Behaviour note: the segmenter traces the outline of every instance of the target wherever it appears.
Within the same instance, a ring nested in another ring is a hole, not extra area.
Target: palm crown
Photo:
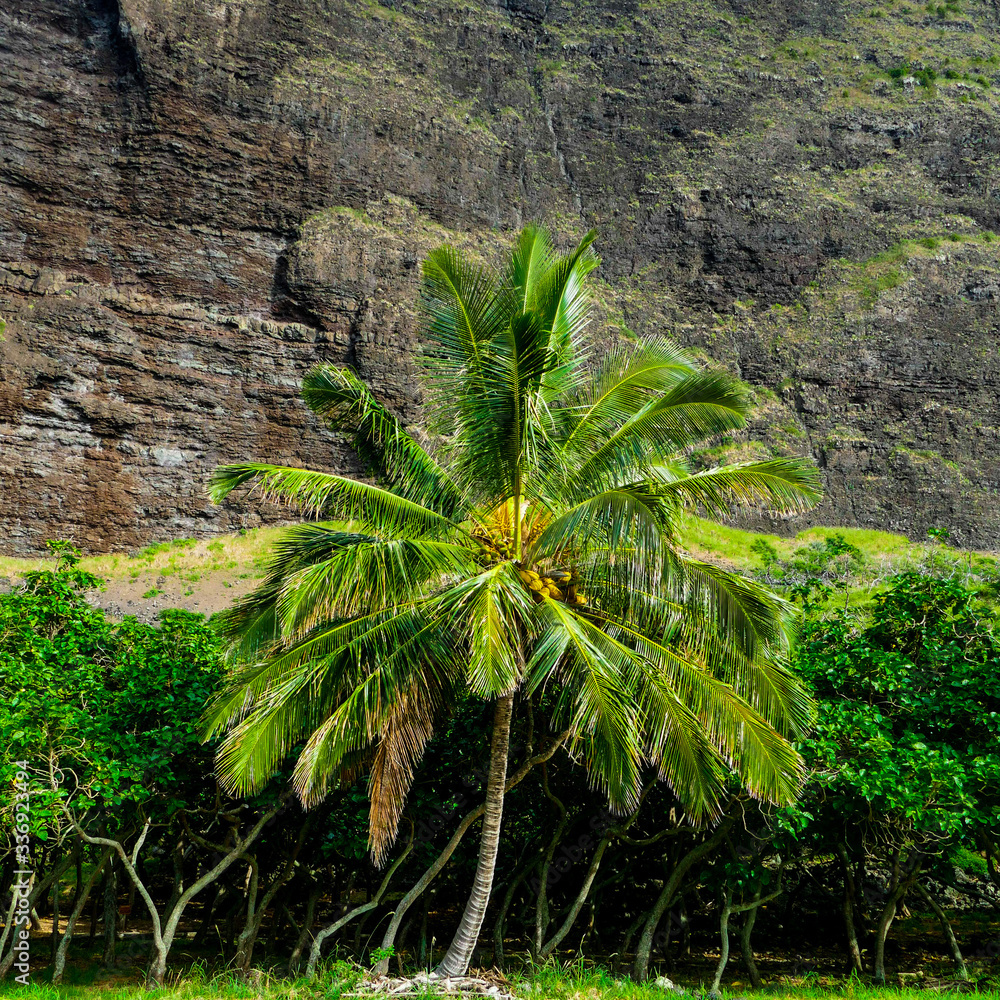
[[[294,502],[317,518],[285,530],[264,584],[225,615],[224,626],[245,666],[213,709],[209,728],[226,732],[219,756],[220,775],[233,789],[248,790],[265,782],[295,745],[305,741],[294,770],[294,786],[307,805],[324,796],[330,782],[370,767],[370,847],[380,860],[392,841],[415,767],[443,709],[465,693],[499,701],[549,690],[555,728],[568,730],[592,777],[618,810],[635,806],[648,767],[669,783],[693,820],[715,817],[726,777],[733,772],[750,793],[775,804],[795,798],[802,764],[787,739],[808,721],[809,699],[783,664],[795,622],[793,608],[761,586],[682,553],[679,524],[686,505],[720,515],[747,504],[785,513],[802,509],[819,499],[818,475],[810,462],[779,459],[694,471],[686,456],[693,445],[745,426],[749,389],[728,374],[708,369],[675,343],[656,337],[613,347],[595,363],[582,337],[590,315],[586,277],[597,265],[591,232],[569,255],[556,254],[545,230],[527,228],[500,271],[476,264],[448,245],[431,253],[423,265],[427,437],[418,441],[351,370],[322,365],[305,376],[302,397],[332,427],[349,432],[375,483],[313,471],[259,464],[225,466],[214,473],[209,493],[218,502],[243,483],[254,482],[264,496]]]

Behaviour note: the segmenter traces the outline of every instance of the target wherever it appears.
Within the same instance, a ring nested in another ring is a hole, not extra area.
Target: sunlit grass
[[[683,540],[692,550],[730,560],[737,569],[752,570],[763,568],[761,556],[753,550],[754,543],[764,538],[784,557],[790,556],[801,544],[824,540],[836,534],[843,536],[848,543],[857,547],[865,556],[875,560],[883,558],[920,560],[930,551],[942,549],[939,542],[913,542],[904,535],[864,528],[827,526],[818,526],[805,529],[791,538],[747,530],[697,517],[689,516],[683,520]],[[965,550],[951,550],[957,555]]]
[[[157,579],[175,577],[191,585],[211,575],[222,575],[234,579],[249,576],[255,578],[262,575],[270,547],[282,529],[278,527],[266,527],[201,540],[186,538],[151,545],[132,553],[113,553],[83,557],[79,567],[106,580],[133,584],[137,595],[143,595]],[[0,557],[0,576],[15,582],[24,577],[25,573],[53,566],[55,559],[46,557],[25,558]]]
[[[886,587],[893,576],[910,569],[941,575],[956,575],[967,586],[995,600],[1000,594],[1000,558],[997,553],[957,549],[934,539],[913,542],[904,535],[866,528],[822,526],[808,528],[791,537],[756,532],[687,515],[682,526],[684,545],[692,556],[717,563],[780,587],[784,581],[772,573],[775,558],[783,564],[807,554],[810,546],[820,546],[836,535],[860,552],[861,559],[827,603],[848,602],[854,607],[865,606]],[[243,590],[264,575],[270,549],[283,528],[267,527],[200,540],[186,538],[150,545],[136,552],[88,556],[81,561],[81,567],[105,580],[119,593],[138,602],[159,600],[161,605],[215,588],[215,610],[226,604],[230,590],[242,584]],[[0,577],[15,583],[26,573],[53,564],[52,559],[0,557]]]
[[[229,972],[209,977],[197,969],[172,978],[155,995],[162,1000],[332,1000],[347,995],[357,995],[360,970],[344,975],[344,963],[338,963],[310,982],[303,979],[287,980],[266,972],[253,972],[248,980]],[[509,976],[509,989],[523,1000],[663,1000],[676,995],[652,982],[641,984],[599,968],[577,964],[566,967],[548,966]],[[788,1000],[825,1000],[843,997],[853,1000],[884,1000],[888,994],[896,1000],[927,1000],[968,995],[941,989],[876,987],[853,978],[819,982],[770,984],[760,993],[737,986],[721,990],[725,1000],[741,996],[779,997]],[[0,997],[17,997],[26,1000],[142,1000],[150,995],[138,981],[128,985],[115,984],[67,985],[57,988],[37,981],[26,987],[7,982],[0,983]],[[980,988],[976,996],[998,999],[999,991]],[[441,996],[432,986],[419,996]],[[698,998],[700,991],[692,987],[687,995]]]

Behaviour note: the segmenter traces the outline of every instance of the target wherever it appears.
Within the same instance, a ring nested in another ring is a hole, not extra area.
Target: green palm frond
[[[687,504],[701,506],[711,515],[727,517],[735,506],[759,506],[777,514],[792,514],[812,508],[822,497],[821,479],[817,468],[798,459],[779,458],[764,461],[737,463],[685,475],[675,466],[658,466],[651,470],[652,479],[662,494],[675,496]]]
[[[374,744],[385,729],[392,712],[416,685],[422,685],[426,691],[454,692],[462,666],[452,637],[437,619],[425,620],[422,615],[412,613],[406,621],[408,628],[384,631],[379,642],[366,650],[367,673],[351,690],[342,696],[324,721],[313,731],[299,757],[293,773],[293,785],[304,806],[313,806],[326,796],[331,780],[351,753]]]
[[[727,636],[752,658],[762,654],[782,656],[787,654],[798,631],[801,615],[794,605],[761,584],[706,562],[684,559],[682,563],[685,575],[683,585],[686,600],[707,607],[719,632]]]
[[[694,643],[696,635],[706,636],[745,657],[785,656],[797,631],[800,613],[794,605],[760,584],[711,564],[688,559],[667,548],[660,566],[647,559],[632,559],[629,553],[616,553],[617,558],[597,558],[582,568],[584,588],[598,599],[601,608],[617,616],[630,619],[646,632],[672,636],[684,632],[687,643]]]
[[[666,691],[689,709],[698,720],[699,728],[721,752],[730,768],[737,774],[751,795],[773,804],[787,805],[797,797],[804,773],[804,765],[797,752],[762,715],[743,699],[728,683],[714,676],[702,660],[684,648],[665,644],[643,635],[626,623],[618,622],[613,626],[624,642],[635,648],[646,668],[642,681],[651,685],[658,695]]]
[[[219,632],[229,645],[228,654],[231,660],[252,660],[281,636],[281,628],[277,610],[277,603],[286,579],[305,568],[324,562],[335,552],[357,542],[375,541],[373,536],[347,530],[343,524],[327,522],[306,522],[285,529],[274,543],[263,583],[216,616],[215,623]]]
[[[543,651],[532,665],[536,672],[534,683],[540,683],[546,667],[550,672],[556,668],[555,656],[573,662],[581,648],[591,653],[591,658],[610,667],[619,683],[628,694],[628,710],[635,725],[632,735],[636,743],[634,749],[657,768],[660,778],[670,785],[692,820],[699,821],[717,816],[726,772],[721,754],[704,727],[704,723],[671,685],[665,673],[654,668],[644,659],[645,649],[611,634],[607,627],[562,607],[555,602],[547,602],[544,608],[551,627],[537,647]],[[564,699],[571,692],[586,686],[564,666],[561,678]],[[601,785],[607,784],[614,801],[612,775],[604,775]],[[592,683],[602,675],[592,672],[583,676],[583,681]],[[593,702],[585,705],[588,714],[593,714]],[[637,768],[632,778],[637,782]]]
[[[406,668],[399,662],[404,650],[416,648],[415,669],[427,666],[426,656],[436,657],[430,668],[435,676],[445,677],[455,664],[452,644],[431,641],[434,628],[414,606],[404,606],[323,625],[289,647],[272,651],[265,662],[236,677],[211,707],[207,716],[210,734],[229,727],[218,754],[217,769],[223,786],[245,795],[265,783],[295,744],[317,728],[326,716],[348,693],[356,690],[369,675],[372,662],[385,665],[387,677],[395,683],[405,682]],[[373,737],[343,748],[345,753],[366,747]]]
[[[725,683],[712,676],[708,671],[695,669],[669,671],[675,676],[674,687],[699,719],[712,740],[721,748],[729,766],[752,796],[774,805],[789,805],[798,797],[805,774],[804,763],[794,747],[757,712]],[[671,658],[675,667],[679,658],[675,653]]]
[[[280,633],[280,627],[277,616],[276,603],[281,586],[281,576],[268,578],[253,591],[236,599],[231,606],[218,613],[214,620],[215,626],[226,645],[226,658],[230,663],[252,661],[261,654],[264,649],[276,640]]]
[[[241,670],[230,675],[227,683],[206,706],[202,721],[206,738],[214,737],[242,722],[255,707],[287,677],[287,669],[272,658],[265,658],[248,665],[244,664]]]
[[[550,367],[543,379],[543,398],[548,402],[553,402],[578,389],[587,378],[582,337],[590,320],[591,299],[585,277],[601,264],[592,247],[597,235],[593,229],[583,239],[573,252],[555,261],[544,276],[539,293],[539,308],[543,328],[549,331],[549,346],[556,359],[556,364]]]
[[[637,655],[634,660],[636,668],[631,679],[647,722],[645,730],[645,754],[657,770],[658,777],[669,786],[682,804],[689,819],[695,823],[714,819],[719,816],[727,771],[723,757],[700,718],[670,684],[665,676]]]
[[[235,489],[252,482],[262,499],[296,504],[303,512],[355,521],[377,532],[424,531],[445,530],[453,527],[454,523],[436,511],[377,487],[349,478],[321,472],[265,464],[248,463],[220,466],[214,470],[209,485],[209,496],[218,504]]]
[[[677,541],[677,509],[664,502],[657,492],[641,485],[605,490],[577,503],[553,520],[539,533],[528,554],[529,559],[559,558],[568,551],[584,552],[599,545],[603,551],[618,553],[620,559],[629,553],[633,559],[643,559],[657,563],[662,557],[665,547]]]
[[[528,225],[520,233],[511,254],[505,278],[504,296],[506,307],[511,314],[524,313],[536,308],[541,282],[553,265],[554,255],[551,240],[547,231],[540,226]]]
[[[646,404],[586,455],[579,468],[577,481],[582,483],[611,477],[626,483],[657,463],[660,457],[668,458],[681,449],[719,434],[743,428],[750,403],[748,388],[724,372],[698,371],[686,375],[662,395]]]
[[[558,678],[560,690],[554,715],[554,726],[571,726],[584,745],[587,769],[593,783],[605,793],[614,807],[623,811],[634,809],[639,799],[641,779],[643,716],[627,679],[634,670],[634,654],[562,603],[546,598],[539,614],[544,628],[526,672],[526,686],[529,693],[542,687],[553,674]]]
[[[689,593],[675,583],[662,590],[673,591],[672,597],[635,588],[626,591],[609,585],[606,578],[588,585],[603,615],[621,627],[628,628],[672,647],[684,649],[715,676],[725,681],[773,727],[786,736],[800,736],[812,722],[813,704],[802,684],[788,668],[781,650],[761,644],[759,630],[746,623],[735,629],[727,625],[733,614],[727,599],[720,608],[714,590],[707,593],[700,587]],[[779,617],[788,611],[783,607],[773,610]],[[673,579],[684,576],[682,567]]]
[[[448,580],[467,576],[478,569],[474,551],[462,545],[435,539],[399,539],[357,538],[339,548],[323,561],[307,566],[284,577],[277,598],[277,612],[285,639],[298,635],[324,620],[356,616],[365,611],[397,606],[420,599]]]
[[[791,670],[786,661],[779,658],[757,658],[733,657],[728,660],[721,674],[722,678],[772,726],[785,737],[801,738],[810,729],[815,717],[815,704],[800,680]]]
[[[230,718],[230,728],[220,746],[217,756],[217,774],[223,787],[234,794],[245,795],[262,788],[269,780],[296,743],[310,733],[323,721],[325,699],[320,694],[330,674],[344,669],[349,658],[347,648],[337,654],[299,664],[299,669],[269,674],[263,693],[247,711],[243,702],[240,722],[232,725],[235,714]],[[220,711],[215,713],[216,724],[223,718]],[[225,701],[220,700],[219,707],[224,711]]]
[[[447,245],[429,253],[423,265],[421,290],[424,320],[424,332],[429,344],[426,354],[429,385],[452,404],[441,407],[439,416],[447,416],[456,402],[460,402],[469,385],[481,385],[480,366],[484,357],[484,347],[490,343],[505,324],[505,316],[500,304],[499,279],[491,269],[472,263],[452,246]]]
[[[376,399],[369,389],[351,369],[322,365],[309,370],[303,378],[302,395],[307,405],[334,429],[351,432],[353,448],[377,477],[398,495],[451,518],[460,515],[463,505],[461,491],[447,473],[403,427],[398,418]]]
[[[566,447],[576,444],[582,450],[600,441],[635,415],[653,398],[673,389],[680,379],[699,370],[702,366],[690,353],[674,342],[660,337],[650,337],[631,347],[616,345],[610,349],[598,367],[589,387],[576,404],[576,415],[572,429],[565,443]]]
[[[522,672],[521,651],[533,606],[529,596],[510,563],[505,562],[458,583],[435,599],[432,606],[455,638],[456,645],[466,650],[468,659],[466,674],[468,688],[475,696],[491,699],[512,692],[520,682]]]

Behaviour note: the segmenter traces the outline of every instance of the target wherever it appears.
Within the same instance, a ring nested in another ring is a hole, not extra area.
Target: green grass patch
[[[781,587],[813,572],[845,585],[836,598],[865,603],[883,588],[892,575],[911,569],[961,577],[966,585],[987,597],[1000,596],[1000,566],[996,552],[961,550],[947,544],[947,533],[915,542],[900,534],[865,528],[824,526],[805,529],[793,537],[762,533],[689,515],[682,522],[682,542],[693,557],[709,561]],[[181,597],[199,600],[204,588],[229,591],[235,586],[242,592],[265,575],[271,549],[282,529],[271,526],[205,540],[183,539],[144,547],[141,559],[113,554],[85,557],[80,567],[107,580],[116,591],[115,601]],[[26,573],[52,564],[47,558],[7,558],[0,558],[0,577],[15,583]],[[830,555],[840,540],[860,555],[853,563],[845,556]]]
[[[340,961],[332,963],[310,983],[303,979],[285,980],[264,971],[252,985],[231,972],[209,977],[197,968],[156,991],[159,1000],[337,1000],[363,992],[364,970],[351,963]],[[641,984],[600,968],[568,963],[566,967],[548,966],[509,976],[512,993],[525,1000],[664,1000],[675,995],[651,982]],[[834,997],[855,1000],[885,1000],[887,993],[895,1000],[943,1000],[964,995],[957,992],[924,990],[916,988],[881,989],[853,979],[771,985],[761,992],[723,988],[722,997],[726,1000],[740,996],[779,998],[783,1000],[827,1000]],[[25,1000],[144,1000],[150,995],[140,983],[70,984],[57,988],[35,981],[26,987],[7,981],[0,983],[0,997],[16,997]],[[432,986],[423,992],[407,995],[418,999],[441,996]],[[999,991],[980,988],[976,995],[991,1000],[1000,997]],[[695,988],[687,994],[693,998],[700,995]]]
[[[825,596],[814,594],[809,598],[821,608],[849,605],[863,607],[887,587],[893,576],[911,570],[942,576],[953,576],[990,603],[996,603],[1000,593],[1000,556],[996,553],[957,549],[946,545],[947,532],[935,532],[925,541],[912,541],[903,535],[866,528],[811,527],[790,538],[765,534],[690,516],[683,520],[682,537],[691,555],[758,579],[780,589],[797,588],[815,578],[831,591]]]

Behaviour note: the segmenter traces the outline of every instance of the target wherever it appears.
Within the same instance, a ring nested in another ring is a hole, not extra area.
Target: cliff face
[[[825,470],[829,493],[813,520],[920,532],[941,524],[966,544],[994,545],[1000,528],[1000,369],[998,320],[1000,180],[1000,5],[991,0],[932,5],[854,0],[464,0],[33,0],[0,0],[0,318],[0,509],[7,552],[31,551],[58,535],[98,550],[255,523],[256,507],[212,509],[201,492],[208,472],[219,461],[253,459],[350,469],[350,455],[295,401],[298,379],[316,361],[351,362],[406,418],[419,421],[419,395],[413,380],[415,293],[420,255],[447,238],[488,255],[526,220],[545,219],[567,243],[594,225],[600,230],[600,309],[605,336],[669,331],[759,385],[760,410],[750,439],[722,444],[730,455],[812,452]]]

